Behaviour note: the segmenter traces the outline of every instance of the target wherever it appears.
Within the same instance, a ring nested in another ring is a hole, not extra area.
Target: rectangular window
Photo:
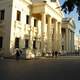
[[[0,20],[4,20],[5,12],[5,10],[0,10]]]
[[[38,20],[34,19],[34,27],[37,27],[37,21]]]
[[[2,48],[3,42],[3,37],[0,37],[0,48]]]
[[[62,50],[64,50],[64,45],[62,45]]]
[[[19,48],[19,39],[21,38],[15,38],[15,48]]]
[[[29,24],[29,15],[27,15],[26,18],[26,24]]]
[[[56,0],[51,0],[51,2],[56,2]]]
[[[25,48],[29,48],[28,47],[29,40],[27,39],[25,39]]]
[[[36,41],[34,39],[33,44],[33,49],[36,49]]]
[[[21,19],[21,12],[19,11],[17,11],[17,19],[16,20],[20,21]]]

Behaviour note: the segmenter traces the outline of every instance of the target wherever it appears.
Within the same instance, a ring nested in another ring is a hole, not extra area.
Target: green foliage
[[[62,4],[61,8],[62,6],[62,10],[66,13],[69,13],[73,11],[75,7],[77,7],[77,11],[75,12],[77,12],[79,17],[80,17],[80,0],[64,0],[66,1]]]

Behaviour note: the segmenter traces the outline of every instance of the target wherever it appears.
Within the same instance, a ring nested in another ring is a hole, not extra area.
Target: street
[[[0,80],[80,80],[80,59],[45,59],[29,60],[17,60],[17,61],[14,59],[3,59],[5,60],[0,60]]]

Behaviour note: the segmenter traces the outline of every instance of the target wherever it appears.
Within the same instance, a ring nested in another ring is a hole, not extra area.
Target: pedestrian
[[[23,53],[21,49],[19,51],[20,55],[24,54]]]
[[[55,58],[57,58],[58,54],[57,50],[56,52],[55,50]]]
[[[16,50],[16,60],[19,60],[20,55],[19,50]]]
[[[45,55],[44,51],[42,54],[42,57],[46,56]]]
[[[52,58],[54,55],[54,50],[52,53]]]

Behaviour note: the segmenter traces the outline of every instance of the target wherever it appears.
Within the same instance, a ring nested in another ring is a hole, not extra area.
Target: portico
[[[56,11],[55,12],[54,8],[46,3],[42,2],[44,3],[37,3],[37,4],[35,3],[31,6],[33,7],[32,11],[32,15],[37,18],[37,19],[41,21],[41,27],[39,24],[38,28],[38,32],[42,32],[40,33],[41,37],[41,53],[52,52],[53,51],[57,51],[61,50],[61,26],[62,16],[63,16],[61,11],[60,14]]]
[[[66,51],[71,50],[69,51],[73,50],[74,46],[74,26],[73,22],[71,22],[67,21],[66,23],[62,22],[63,17],[63,13],[60,8],[56,8],[60,6],[59,0],[52,1],[50,0],[14,0],[12,3],[12,0],[7,1],[5,0],[1,2],[0,3],[0,12],[4,12],[5,13],[4,18],[5,16],[4,20],[0,20],[0,41],[1,45],[0,49],[0,53],[5,55],[7,56],[16,54],[14,53],[16,48],[25,49],[25,53],[28,54],[33,54],[38,55],[38,52],[41,57],[42,53],[46,54],[47,52],[50,53],[53,51],[57,51],[66,50]],[[29,50],[31,52],[26,52]],[[72,21],[71,19],[70,21]],[[7,48],[6,46],[7,44]]]
[[[62,24],[62,50],[65,51],[70,52],[74,51],[74,33],[75,25],[72,19],[70,18],[64,18]]]

